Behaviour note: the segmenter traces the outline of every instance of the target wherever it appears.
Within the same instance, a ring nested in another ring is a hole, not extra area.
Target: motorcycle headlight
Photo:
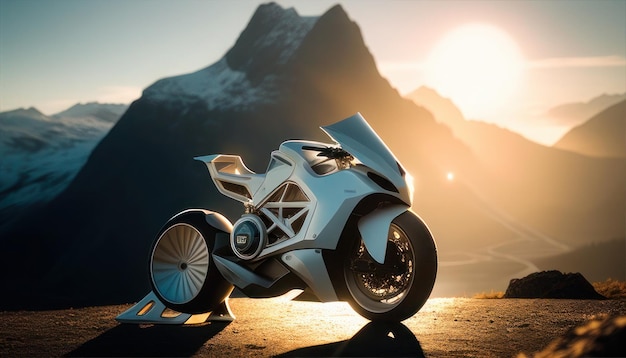
[[[405,179],[407,186],[409,196],[410,204],[412,204],[415,190],[414,183],[414,179],[412,175],[410,173],[406,172],[405,173]]]

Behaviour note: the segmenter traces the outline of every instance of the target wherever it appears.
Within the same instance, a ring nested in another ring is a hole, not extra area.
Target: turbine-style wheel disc
[[[189,302],[196,297],[202,288],[208,274],[210,262],[209,253],[204,237],[197,229],[187,224],[179,223],[168,228],[159,238],[153,250],[150,268],[154,287],[163,298],[173,304],[183,304]]]

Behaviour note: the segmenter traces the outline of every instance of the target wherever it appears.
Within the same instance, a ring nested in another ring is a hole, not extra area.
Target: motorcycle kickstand
[[[121,323],[146,324],[194,325],[209,322],[231,322],[236,319],[228,304],[228,298],[219,304],[213,311],[199,314],[182,313],[170,310],[159,300],[152,290],[144,298],[129,309],[117,316],[116,320]]]

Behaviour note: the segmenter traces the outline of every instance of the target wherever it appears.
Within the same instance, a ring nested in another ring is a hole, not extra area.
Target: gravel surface
[[[323,303],[291,301],[284,297],[268,299],[233,298],[229,302],[237,319],[231,323],[210,323],[193,326],[136,325],[116,323],[115,317],[132,305],[125,305],[36,312],[29,311],[0,312],[0,357],[87,356],[192,356],[196,357],[339,356],[353,356],[512,357],[521,352],[529,355],[544,348],[550,342],[570,329],[590,319],[611,315],[626,315],[626,300],[572,300],[432,298],[414,317],[395,325],[370,323],[358,315],[345,303]]]

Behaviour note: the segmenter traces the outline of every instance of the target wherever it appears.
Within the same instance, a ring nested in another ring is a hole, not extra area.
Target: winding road
[[[491,203],[486,196],[469,183],[460,181],[454,184],[465,186],[475,197],[478,208],[495,222],[507,229],[512,233],[511,237],[487,246],[479,247],[472,251],[454,252],[448,252],[439,263],[442,273],[438,279],[446,281],[446,270],[453,270],[457,276],[460,269],[465,270],[464,274],[469,275],[473,270],[474,277],[490,277],[484,281],[491,280],[502,285],[512,278],[520,278],[541,270],[532,261],[537,259],[562,254],[571,251],[571,247],[539,231],[520,221],[502,209]],[[507,263],[515,268],[514,272],[505,271],[499,272],[489,267],[501,267]],[[447,283],[448,288],[443,292],[442,296],[448,296],[450,292],[454,292],[452,283]],[[453,277],[454,280],[462,281],[466,279]],[[505,287],[498,287],[497,290],[504,290]]]

